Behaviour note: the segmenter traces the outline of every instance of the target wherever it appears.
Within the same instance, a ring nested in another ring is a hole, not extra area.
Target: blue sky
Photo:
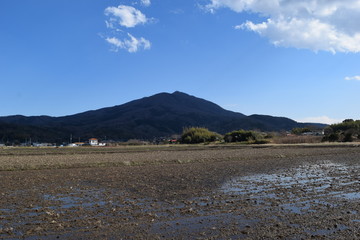
[[[125,103],[132,100],[162,92],[180,91],[215,102],[226,109],[248,114],[266,114],[276,116],[285,116],[299,121],[336,122],[347,118],[360,119],[357,105],[360,101],[360,28],[357,24],[360,20],[360,0],[335,0],[331,1],[317,0],[251,0],[141,0],[137,1],[103,0],[0,0],[0,50],[1,116],[19,114],[30,116],[37,115],[61,116]]]

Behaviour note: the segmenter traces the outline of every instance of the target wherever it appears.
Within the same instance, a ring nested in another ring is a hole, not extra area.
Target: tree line
[[[187,144],[202,143],[221,141],[228,143],[232,143],[237,142],[255,144],[269,143],[272,136],[273,135],[257,131],[245,130],[238,130],[227,133],[223,135],[211,131],[206,128],[196,127],[192,127],[184,129],[179,142]],[[324,130],[324,133],[322,138],[322,142],[347,142],[360,141],[360,120],[347,119],[343,121],[343,122],[327,126]],[[315,131],[307,127],[302,128],[294,128],[291,133],[298,136],[307,134]],[[321,141],[321,138],[318,140]]]
[[[221,135],[215,132],[210,131],[206,128],[198,127],[192,127],[188,128],[184,128],[183,132],[180,139],[180,143],[189,144],[204,143],[220,141],[224,141],[228,143],[238,142],[251,143],[259,144],[264,143],[268,143],[269,135],[255,131],[239,130],[234,131],[224,134],[226,135]]]

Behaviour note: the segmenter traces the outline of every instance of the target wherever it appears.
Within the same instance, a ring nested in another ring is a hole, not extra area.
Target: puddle
[[[316,238],[329,236],[353,229],[358,229],[353,225],[360,223],[360,221],[357,216],[357,211],[351,210],[350,205],[353,210],[360,198],[360,189],[359,174],[360,166],[349,166],[328,161],[316,164],[301,165],[298,167],[281,171],[281,173],[267,174],[259,174],[234,178],[224,184],[220,189],[221,192],[229,196],[233,196],[240,201],[249,201],[256,204],[253,215],[254,218],[258,217],[264,221],[272,221],[270,217],[273,215],[280,223],[289,223],[296,231],[305,233]],[[343,224],[335,224],[335,220],[341,216],[341,219],[349,219]],[[338,213],[332,216],[327,214],[340,209]],[[351,214],[355,220],[348,216],[347,214]],[[328,220],[324,222],[320,221],[323,218]],[[304,218],[308,219],[308,222],[304,222]],[[296,236],[300,238],[301,234]]]
[[[286,173],[278,174],[261,174],[236,178],[224,184],[221,188],[222,191],[226,193],[237,194],[255,194],[259,193],[266,196],[266,192],[282,189],[283,190],[299,189],[300,187],[304,191],[315,191],[317,192],[334,188],[335,185],[344,186],[350,186],[360,183],[357,181],[349,181],[348,176],[338,175],[331,175],[335,171],[339,171],[345,174],[349,171],[346,166],[339,164],[326,163],[313,166],[304,165],[297,168],[288,170]]]
[[[221,192],[232,195],[237,195],[240,197],[253,199],[257,200],[257,204],[264,204],[275,201],[281,202],[280,207],[285,211],[298,214],[301,214],[316,211],[312,208],[315,206],[320,207],[324,206],[329,207],[335,206],[329,199],[336,198],[348,200],[356,200],[360,199],[360,194],[359,181],[353,179],[357,179],[357,171],[355,171],[353,166],[350,168],[345,165],[335,163],[328,161],[318,164],[304,165],[291,169],[285,171],[280,174],[259,174],[250,176],[246,176],[233,179],[225,183],[220,189]],[[360,169],[357,165],[355,168]]]
[[[342,193],[337,197],[344,198],[350,200],[356,200],[360,199],[360,192],[354,192],[350,193]]]
[[[67,209],[72,208],[85,207],[102,206],[106,204],[106,202],[102,200],[100,200],[99,193],[89,192],[88,192],[85,197],[75,196],[79,194],[80,193],[62,194],[54,195],[46,194],[43,196],[44,200],[52,202],[56,202],[57,204],[48,208],[53,209]]]
[[[309,202],[302,202],[304,203],[288,204],[283,204],[281,205],[282,209],[291,213],[299,214],[303,214],[306,210],[306,212],[310,211],[311,205],[311,203]]]
[[[328,236],[338,231],[348,230],[348,227],[344,225],[337,225],[333,227],[335,228],[327,229],[319,229],[314,231],[308,230],[304,231],[314,236]]]

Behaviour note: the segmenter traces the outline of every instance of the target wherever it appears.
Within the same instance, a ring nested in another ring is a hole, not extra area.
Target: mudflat
[[[211,239],[360,239],[360,145],[324,145],[267,146],[220,145],[210,146],[92,148],[65,149],[0,149],[0,238],[7,239]]]

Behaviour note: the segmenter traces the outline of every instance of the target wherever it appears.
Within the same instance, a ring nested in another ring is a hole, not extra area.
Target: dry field
[[[134,147],[101,148],[0,148],[0,239],[7,239],[220,239],[360,239],[360,146],[350,144],[319,144],[315,145],[273,145],[251,146],[241,145]]]

